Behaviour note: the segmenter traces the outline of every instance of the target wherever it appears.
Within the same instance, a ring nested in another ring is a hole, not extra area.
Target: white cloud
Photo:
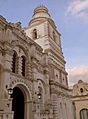
[[[78,80],[83,80],[84,82],[88,82],[88,67],[82,66],[81,67],[77,67],[70,69],[67,70],[68,74],[68,79],[70,87],[71,86],[78,82]]]
[[[66,15],[67,16],[72,16],[81,18],[87,21],[88,21],[88,0],[74,0],[71,2],[70,3],[67,8]]]

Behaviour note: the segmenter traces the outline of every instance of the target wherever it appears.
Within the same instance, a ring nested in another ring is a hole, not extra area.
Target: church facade
[[[73,107],[71,99],[71,92],[68,87],[68,84],[67,73],[65,69],[65,62],[61,46],[61,42],[60,38],[61,34],[57,31],[55,24],[50,15],[47,8],[45,6],[41,5],[36,8],[33,13],[32,19],[29,23],[27,28],[22,28],[20,22],[14,23],[7,22],[5,18],[1,16],[0,17],[0,119],[73,119]]]

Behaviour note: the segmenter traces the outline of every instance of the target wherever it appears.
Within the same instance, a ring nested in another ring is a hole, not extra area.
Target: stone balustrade
[[[13,119],[13,113],[15,113],[11,111],[11,112],[0,111],[0,119]]]

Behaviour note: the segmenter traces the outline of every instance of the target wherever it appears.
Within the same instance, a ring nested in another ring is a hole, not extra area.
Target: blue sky
[[[63,51],[65,57],[66,63],[67,61],[66,67],[67,69],[77,67],[87,67],[88,65],[88,0],[0,0],[0,14],[4,16],[9,22],[14,22],[21,21],[23,27],[27,26],[30,19],[31,19],[33,12],[33,11],[38,5],[43,4],[49,9],[49,12],[57,27],[57,29],[61,34],[61,39]]]

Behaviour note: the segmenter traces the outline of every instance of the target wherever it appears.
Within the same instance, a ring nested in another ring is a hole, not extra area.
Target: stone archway
[[[15,82],[13,86],[12,85],[13,90],[12,99],[12,110],[14,113],[14,117],[13,115],[14,118],[12,119],[33,119],[32,104],[33,106],[32,102],[31,93],[27,85],[24,84],[26,83],[20,82]],[[18,107],[15,107],[16,106]]]
[[[20,88],[16,87],[13,89],[12,100],[13,98],[12,103],[12,111],[14,111],[14,114],[13,119],[24,119],[24,109],[25,111],[24,106],[24,95]]]

